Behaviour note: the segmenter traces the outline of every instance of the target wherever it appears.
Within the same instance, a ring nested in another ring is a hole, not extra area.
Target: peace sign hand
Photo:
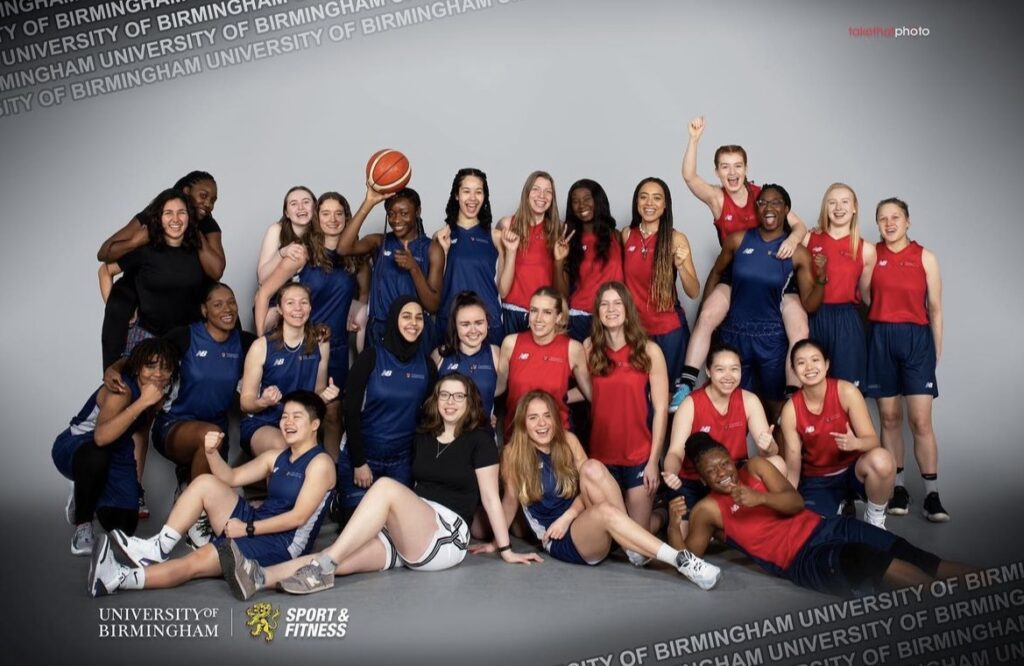
[[[569,231],[567,226],[563,231],[562,237],[555,243],[553,254],[555,262],[563,262],[568,256],[570,249],[569,242],[576,232],[576,230]]]

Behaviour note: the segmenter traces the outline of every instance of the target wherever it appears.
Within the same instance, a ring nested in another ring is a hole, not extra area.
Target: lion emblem
[[[251,629],[250,634],[252,637],[256,638],[263,634],[266,641],[269,642],[274,639],[274,633],[278,626],[276,622],[280,615],[279,609],[275,609],[270,603],[264,602],[260,602],[255,604],[245,611],[249,619],[246,626]]]

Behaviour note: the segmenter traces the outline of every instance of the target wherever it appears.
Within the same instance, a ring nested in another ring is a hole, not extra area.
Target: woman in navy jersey
[[[784,441],[788,480],[802,495],[807,507],[825,516],[836,515],[842,502],[848,495],[868,501],[863,520],[884,529],[886,504],[893,490],[895,467],[892,454],[881,448],[863,396],[852,383],[830,376],[830,361],[823,345],[811,338],[794,344],[791,363],[802,385],[783,408],[779,422]]]
[[[492,214],[486,173],[474,168],[463,168],[456,173],[447,205],[445,225],[434,236],[446,254],[441,305],[438,314],[438,340],[444,341],[452,305],[458,295],[465,291],[474,292],[485,306],[488,322],[488,343],[499,346],[503,337],[501,304],[496,281],[500,241],[496,240],[492,232]]]
[[[705,128],[703,116],[694,119],[688,124],[689,137],[682,164],[682,176],[691,193],[706,205],[712,213],[719,243],[723,245],[730,234],[758,227],[755,203],[762,189],[747,179],[747,152],[739,145],[720,146],[714,154],[714,164],[720,187],[712,186],[697,174],[697,149]],[[713,289],[706,289],[704,298],[686,353],[682,384],[672,399],[670,410],[675,411],[690,390],[695,387],[700,367],[705,361],[715,329],[724,321],[729,309],[731,294],[729,277],[727,272]],[[808,330],[807,315],[795,294],[786,294],[782,300],[781,313],[788,340],[794,342],[806,338]],[[791,258],[807,231],[802,221],[791,211],[787,217],[789,228],[788,235],[778,249],[777,257],[783,260]],[[787,375],[789,385],[797,384],[792,375]]]
[[[649,340],[640,325],[635,305],[625,285],[620,282],[609,282],[598,287],[592,308],[597,314],[590,337],[584,343],[591,378],[593,420],[589,445],[590,456],[604,464],[618,484],[624,496],[627,512],[631,519],[655,533],[663,521],[652,522],[651,515],[653,498],[660,484],[659,463],[667,430],[668,378],[664,357],[658,345]]]
[[[387,318],[392,303],[399,296],[415,297],[423,306],[425,319],[429,319],[429,314],[437,312],[440,304],[445,262],[444,249],[424,233],[419,195],[409,187],[392,194],[380,194],[368,185],[364,200],[350,222],[346,224],[339,240],[338,249],[342,255],[373,255],[373,264],[369,303],[367,338],[371,346],[379,344],[385,333]],[[384,201],[387,221],[391,231],[384,233],[371,233],[359,238],[362,225],[373,208]]]
[[[482,300],[473,292],[460,292],[453,300],[444,343],[433,353],[431,358],[437,366],[439,377],[458,372],[473,381],[480,394],[486,419],[483,427],[493,432],[494,404],[495,396],[504,392],[507,378],[503,373],[499,373],[499,348],[489,342],[489,315]]]
[[[265,565],[282,562],[310,551],[316,539],[335,480],[334,464],[316,440],[318,428],[323,419],[324,405],[317,395],[307,391],[296,391],[286,395],[283,401],[279,428],[286,443],[286,449],[267,451],[233,470],[218,454],[224,433],[209,432],[205,439],[205,451],[212,474],[200,475],[179,497],[159,533],[147,539],[130,536],[114,529],[109,538],[101,536],[94,550],[88,577],[88,592],[94,598],[119,591],[176,587],[192,579],[221,576],[222,570],[216,543],[209,543],[181,558],[169,559],[169,555],[182,536],[182,532],[204,511],[210,516],[210,521],[222,538],[231,538],[241,552]],[[258,508],[239,497],[236,489],[266,479],[268,496]]]
[[[829,359],[829,375],[852,383],[860,389],[865,381],[867,348],[863,324],[858,309],[861,303],[861,293],[866,290],[876,259],[875,246],[861,239],[858,221],[857,198],[851,187],[841,183],[832,183],[824,194],[817,228],[805,238],[804,243],[813,256],[824,254],[827,259],[827,282],[822,306],[810,317],[810,337],[822,345],[823,350]]]
[[[513,434],[502,450],[501,473],[506,492],[502,500],[506,519],[510,523],[521,506],[530,526],[545,550],[558,560],[574,564],[597,565],[608,556],[613,540],[625,549],[631,560],[638,564],[654,558],[671,566],[704,590],[711,589],[718,581],[721,571],[684,550],[673,549],[631,519],[626,513],[619,486],[600,462],[588,459],[576,437],[561,428],[554,397],[542,391],[532,391],[523,398],[515,412]],[[474,550],[481,551],[494,549],[491,544]]]
[[[711,294],[727,270],[731,275],[731,295],[728,315],[720,331],[721,342],[737,348],[743,363],[742,376],[743,388],[754,392],[764,401],[770,422],[775,422],[786,395],[786,365],[789,343],[779,305],[788,286],[795,281],[799,290],[802,305],[809,312],[814,312],[821,304],[827,279],[827,258],[823,255],[811,256],[807,249],[799,244],[791,259],[778,259],[780,246],[787,240],[784,224],[791,207],[790,195],[779,185],[765,184],[756,202],[759,228],[734,233],[727,238],[710,274],[705,294]]]
[[[317,265],[325,265],[327,261],[325,252],[323,235],[316,223],[316,195],[306,186],[294,186],[285,194],[282,217],[267,229],[263,237],[257,268],[258,287],[254,302],[254,324],[257,334],[261,336],[272,327],[271,300],[278,290],[308,262]]]
[[[506,436],[511,433],[512,422],[511,417],[522,397],[532,390],[541,389],[556,397],[563,428],[570,429],[567,398],[570,374],[575,378],[578,389],[588,401],[591,396],[591,382],[582,345],[560,331],[564,323],[564,300],[561,293],[549,287],[540,287],[529,301],[529,331],[508,335],[502,343],[499,359],[499,371],[507,376],[507,421],[505,425]]]
[[[934,254],[907,237],[910,222],[908,205],[897,197],[880,201],[876,209],[876,220],[883,240],[876,245],[877,259],[870,281],[870,291],[864,298],[870,302],[867,385],[865,394],[876,399],[880,416],[882,445],[893,454],[897,468],[896,484],[888,511],[891,515],[906,515],[911,500],[903,479],[904,446],[902,437],[903,401],[906,400],[909,425],[914,439],[914,452],[925,486],[924,516],[933,522],[948,522],[949,515],[940,502],[937,483],[938,454],[932,419],[933,399],[938,396],[936,366],[941,355],[943,323],[941,299],[941,279],[937,260]]]
[[[564,235],[558,210],[553,180],[547,172],[535,171],[529,175],[522,189],[519,206],[514,214],[501,220],[492,234],[500,255],[498,286],[503,303],[502,319],[506,335],[525,331],[528,327],[528,313],[530,300],[539,287],[552,286],[562,294],[566,293],[564,262],[569,252],[569,238]]]
[[[498,452],[492,437],[481,428],[486,421],[474,383],[456,372],[439,380],[424,404],[424,417],[414,440],[413,489],[386,477],[374,483],[334,543],[316,556],[299,558],[265,569],[230,545],[221,549],[226,579],[237,597],[245,601],[259,590],[277,587],[294,594],[309,594],[334,587],[336,575],[382,571],[405,566],[414,571],[441,571],[458,565],[465,557],[469,540],[468,525],[478,505],[482,504],[499,544],[502,559],[508,563],[541,562],[538,555],[512,552],[499,494]]]
[[[344,409],[346,428],[346,444],[338,456],[339,504],[343,512],[351,513],[377,478],[389,477],[407,486],[412,486],[412,443],[419,417],[420,407],[434,382],[436,371],[421,348],[421,338],[425,327],[423,307],[413,296],[399,295],[392,301],[381,342],[363,350],[357,358],[349,374]]]
[[[623,282],[622,246],[604,189],[595,180],[583,179],[574,183],[569,191],[565,225],[570,234],[569,253],[565,266],[570,308],[569,333],[572,338],[581,342],[590,335],[594,304],[599,286],[612,281]]]
[[[252,344],[245,358],[240,394],[240,407],[245,414],[240,422],[241,448],[256,457],[266,451],[284,449],[287,444],[278,426],[281,416],[281,399],[284,394],[297,390],[316,391],[325,403],[337,398],[340,390],[328,377],[329,342],[321,341],[310,319],[311,299],[309,288],[304,284],[290,283],[279,290],[277,308],[281,318],[279,325],[270,334],[257,338]]]
[[[93,519],[98,518],[102,527],[108,531],[117,528],[133,535],[138,521],[139,492],[132,434],[147,428],[163,399],[177,359],[169,345],[157,339],[141,341],[129,355],[122,374],[124,392],[115,393],[102,386],[93,393],[68,428],[57,437],[52,448],[52,458],[56,467],[73,484],[66,511],[68,521],[76,528],[71,543],[72,555],[90,555],[94,544]]]
[[[685,456],[684,446],[689,436],[697,432],[710,434],[726,446],[733,460],[741,466],[747,461],[749,453],[748,439],[754,440],[756,454],[764,457],[784,473],[787,463],[781,458],[762,404],[756,395],[741,388],[741,359],[737,350],[726,344],[710,349],[706,363],[708,383],[687,396],[674,416],[669,447],[665,457],[663,477],[673,496],[683,498],[685,505],[674,500],[670,505],[668,541],[674,545],[681,545],[685,539],[689,528],[686,506],[693,507],[707,492],[706,486],[701,482],[697,471]]]
[[[200,231],[199,258],[205,274],[212,280],[220,280],[226,264],[220,229],[212,214],[218,195],[217,185],[212,175],[204,171],[192,171],[177,181],[173,187],[187,195],[191,201],[196,214],[196,223]],[[115,282],[106,299],[102,332],[103,367],[108,368],[123,355],[129,327],[138,305],[138,296],[135,289],[134,274],[124,274]],[[104,264],[114,262],[133,250],[150,243],[149,228],[145,221],[146,215],[141,212],[103,243],[97,254],[97,259]]]
[[[689,337],[689,330],[684,313],[679,303],[675,286],[677,274],[681,281],[684,293],[693,300],[699,295],[700,285],[693,262],[689,242],[686,235],[674,229],[671,192],[662,179],[648,177],[637,183],[632,200],[632,219],[629,227],[622,231],[624,250],[623,266],[626,284],[636,305],[644,331],[661,349],[665,357],[671,390],[679,382],[683,367],[683,356]]]

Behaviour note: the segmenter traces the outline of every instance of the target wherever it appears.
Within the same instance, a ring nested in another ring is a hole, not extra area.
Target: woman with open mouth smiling
[[[421,204],[419,194],[411,188],[405,188],[394,194],[381,194],[367,184],[366,195],[358,210],[342,231],[337,250],[344,255],[373,255],[373,260],[366,339],[371,346],[377,346],[384,337],[391,305],[400,296],[414,297],[422,305],[425,323],[431,323],[430,314],[438,312],[444,278],[445,256],[441,244],[425,234],[421,217]],[[371,233],[359,238],[359,233],[369,213],[383,201],[390,231],[386,233]],[[429,330],[426,338],[429,342],[435,331]]]

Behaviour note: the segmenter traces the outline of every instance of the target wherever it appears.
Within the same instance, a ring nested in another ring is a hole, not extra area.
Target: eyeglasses
[[[785,206],[785,201],[781,199],[766,200],[762,199],[759,199],[755,202],[758,207],[781,207]]]
[[[439,401],[445,402],[449,401],[453,401],[457,403],[462,403],[466,401],[467,397],[467,393],[463,392],[459,392],[439,391],[438,395]]]

